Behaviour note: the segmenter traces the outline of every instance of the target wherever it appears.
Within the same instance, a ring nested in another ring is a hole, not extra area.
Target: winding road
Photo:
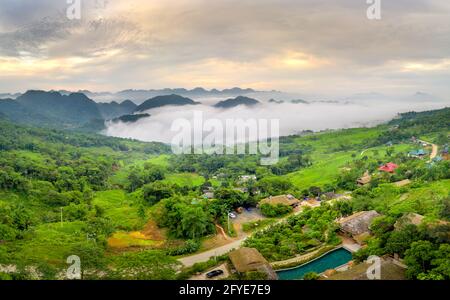
[[[212,257],[220,256],[226,254],[234,249],[240,248],[245,241],[247,239],[257,232],[261,232],[266,230],[271,227],[279,224],[284,222],[291,216],[296,215],[302,212],[302,208],[300,210],[281,219],[274,223],[255,231],[250,234],[230,243],[207,251],[192,255],[180,258],[177,260],[180,262],[186,267],[192,266],[196,263],[209,261],[208,260]]]

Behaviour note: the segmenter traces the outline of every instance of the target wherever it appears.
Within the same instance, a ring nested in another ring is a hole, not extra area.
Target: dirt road
[[[431,161],[437,156],[438,152],[438,146],[435,144],[433,144],[429,142],[421,140],[418,140],[422,143],[425,143],[431,145],[432,147],[432,151],[430,155],[430,160],[428,161]]]

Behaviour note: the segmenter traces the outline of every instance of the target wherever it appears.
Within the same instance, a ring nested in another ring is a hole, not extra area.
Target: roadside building
[[[261,254],[257,249],[244,247],[233,251],[229,253],[229,257],[232,263],[234,268],[238,273],[243,274],[250,272],[261,272],[267,274],[267,279],[272,280],[278,279],[276,273],[268,262]]]
[[[259,205],[266,204],[275,205],[280,204],[288,206],[295,207],[301,204],[301,201],[297,199],[293,196],[288,194],[288,195],[271,196],[267,198],[263,199],[259,202]]]

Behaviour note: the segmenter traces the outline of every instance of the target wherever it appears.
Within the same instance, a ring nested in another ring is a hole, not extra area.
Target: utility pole
[[[230,212],[228,212],[227,214],[227,218],[228,232],[229,237],[230,235]]]

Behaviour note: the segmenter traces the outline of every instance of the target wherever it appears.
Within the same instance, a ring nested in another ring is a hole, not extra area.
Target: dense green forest
[[[229,227],[228,212],[242,208],[256,208],[260,199],[289,193],[298,199],[323,198],[328,193],[347,193],[353,199],[331,205],[324,202],[319,208],[305,209],[301,214],[293,215],[291,208],[261,205],[261,212],[266,217],[278,219],[287,217],[287,221],[254,233],[245,243],[257,249],[270,261],[288,259],[318,247],[335,247],[338,243],[336,219],[363,210],[376,210],[382,215],[371,229],[374,233],[367,247],[355,254],[355,260],[360,261],[372,254],[400,254],[408,266],[408,277],[412,279],[450,279],[449,229],[450,213],[450,161],[443,159],[431,161],[409,157],[408,152],[421,146],[410,141],[413,136],[437,144],[440,152],[448,146],[450,112],[449,108],[431,112],[403,114],[389,123],[372,128],[360,128],[310,133],[280,138],[280,162],[271,166],[260,166],[258,156],[240,155],[172,155],[168,145],[108,137],[96,134],[19,125],[2,118],[0,122],[0,265],[0,277],[4,279],[63,279],[67,256],[76,255],[83,261],[83,279],[167,279],[186,278],[192,270],[183,269],[177,258],[208,249],[208,244],[217,234],[217,225],[227,229],[231,238],[239,233]],[[409,226],[395,231],[392,226],[406,213],[417,213],[424,216],[427,224],[438,225]],[[379,165],[393,161],[400,166],[393,174],[377,172]],[[366,171],[373,174],[371,182],[363,187],[356,182]],[[402,187],[394,186],[395,182],[408,179],[413,183]],[[261,228],[255,222],[244,225],[251,230]],[[256,179],[242,180],[241,175],[255,175]],[[5,266],[14,266],[15,272],[5,272]],[[206,191],[214,191],[214,197],[205,197]],[[273,221],[266,219],[265,226]]]

